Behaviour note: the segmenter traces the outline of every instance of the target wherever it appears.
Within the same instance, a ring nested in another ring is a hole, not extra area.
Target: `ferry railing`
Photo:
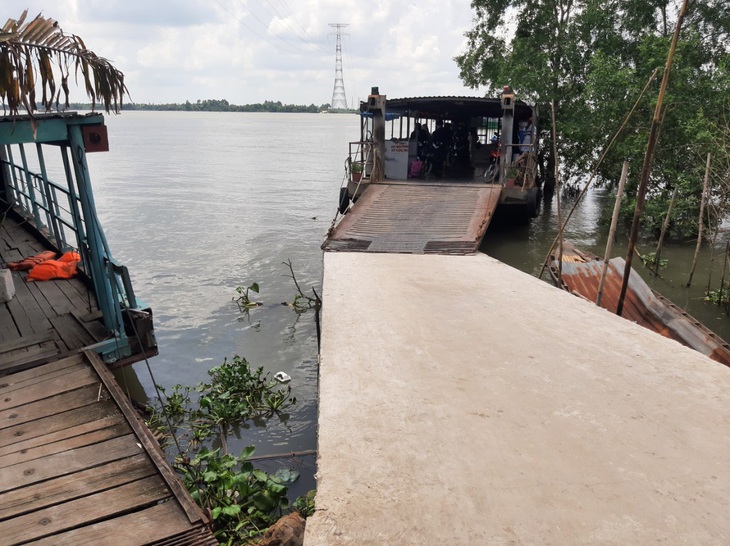
[[[124,314],[130,312],[147,313],[135,296],[128,270],[113,258],[97,215],[86,157],[86,152],[81,126],[85,123],[73,124],[73,118],[66,118],[62,121],[67,124],[67,140],[44,144],[40,143],[31,144],[35,149],[35,171],[31,168],[25,142],[4,143],[0,132],[0,161],[6,201],[3,208],[11,207],[60,253],[74,250],[79,252],[81,259],[78,268],[90,280],[109,338],[90,347],[101,355],[108,364],[130,356],[132,352],[125,325]],[[64,182],[53,181],[49,178],[45,153],[46,148],[59,149]],[[97,116],[97,124],[101,123],[101,116]]]
[[[538,165],[536,153],[536,141],[529,144],[510,143],[504,145],[507,152],[507,159],[505,162],[502,184],[506,183],[509,179],[513,179],[516,186],[520,187],[524,190],[534,186],[537,175]],[[525,147],[529,147],[528,151],[524,151]]]
[[[372,143],[368,141],[355,141],[349,143],[349,152],[347,162],[348,173],[350,174],[350,180],[357,183],[362,178],[368,178],[372,169],[372,160],[371,155]],[[356,176],[359,172],[360,176]]]

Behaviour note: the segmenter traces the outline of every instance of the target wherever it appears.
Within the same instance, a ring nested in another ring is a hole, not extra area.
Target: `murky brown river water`
[[[357,139],[358,119],[346,115],[150,112],[126,112],[120,116],[107,116],[111,152],[88,156],[99,214],[114,256],[130,268],[137,294],[153,307],[160,355],[150,361],[157,382],[166,387],[178,384],[192,385],[207,379],[207,370],[236,353],[272,373],[283,371],[290,375],[298,402],[288,419],[240,430],[240,438],[228,444],[233,452],[253,443],[258,455],[316,449],[317,383],[317,351],[314,313],[297,314],[280,302],[293,300],[295,289],[282,262],[291,260],[301,286],[321,288],[322,256],[319,247],[333,219],[349,141]],[[693,244],[666,247],[662,253],[670,265],[652,285],[728,340],[730,336],[730,321],[719,308],[701,302],[709,271],[709,250],[704,247],[691,289],[684,288],[693,251]],[[491,226],[481,250],[525,272],[537,274],[556,232],[555,201],[528,227]],[[579,206],[565,236],[579,247],[603,256],[607,227],[598,223],[603,206],[612,207],[612,198],[596,190]],[[259,282],[263,306],[243,316],[232,299],[237,286]],[[313,486],[314,457],[301,459],[302,479],[293,492],[300,495]],[[140,392],[154,397],[153,382],[142,363],[134,366]],[[717,286],[722,267],[716,266],[712,276]],[[641,243],[642,253],[654,248]]]

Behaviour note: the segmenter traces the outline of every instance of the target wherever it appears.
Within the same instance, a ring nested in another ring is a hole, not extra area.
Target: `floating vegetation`
[[[249,292],[254,292],[258,294],[260,289],[258,283],[254,282],[249,287],[239,286],[235,289],[239,296],[233,298],[242,312],[248,311],[250,309],[258,307],[262,305],[262,303],[252,301]]]
[[[639,256],[644,265],[650,268],[655,268],[657,264],[656,263],[656,253],[654,252],[644,254]],[[659,268],[663,269],[667,267],[669,262],[668,259],[660,259],[658,264]]]
[[[158,386],[160,396],[148,408],[147,423],[164,447],[176,446],[178,451],[173,464],[187,490],[212,521],[214,534],[221,543],[242,544],[260,535],[288,509],[287,485],[299,479],[298,471],[284,468],[271,475],[255,468],[249,459],[255,450],[251,445],[238,456],[228,453],[227,438],[232,428],[242,426],[249,422],[260,422],[275,416],[284,419],[289,418],[285,411],[297,402],[289,386],[283,387],[260,367],[253,369],[245,358],[237,355],[208,371],[210,380],[191,387],[176,385],[169,392]],[[305,518],[313,509],[313,494],[302,500],[298,499],[293,505]],[[221,447],[212,450],[212,443],[219,441]],[[194,393],[198,395],[196,401],[191,400]]]

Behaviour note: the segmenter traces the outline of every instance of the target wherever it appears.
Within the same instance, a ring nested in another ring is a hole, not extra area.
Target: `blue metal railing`
[[[68,142],[55,142],[51,145],[36,143],[29,146],[35,148],[35,161],[39,171],[31,170],[25,143],[0,144],[0,164],[5,182],[6,207],[11,206],[30,223],[61,253],[71,250],[78,251],[81,257],[79,268],[91,281],[109,339],[93,346],[109,363],[129,356],[131,352],[125,331],[123,309],[137,309],[137,303],[127,269],[114,260],[97,216],[88,171],[81,129],[78,125],[68,125]],[[65,178],[63,182],[49,180],[44,152],[48,148],[59,150]]]

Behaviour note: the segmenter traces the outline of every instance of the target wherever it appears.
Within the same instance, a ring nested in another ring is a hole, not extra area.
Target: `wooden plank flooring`
[[[326,250],[405,253],[468,254],[476,252],[492,217],[499,200],[501,187],[497,185],[446,182],[436,184],[395,182],[371,185],[336,227],[322,247]]]
[[[0,379],[0,466],[3,478],[0,482],[0,535],[2,544],[110,544],[121,545],[152,544],[218,544],[206,526],[206,519],[175,477],[162,452],[121,391],[103,362],[92,352],[84,352],[46,364],[7,374]]]
[[[106,335],[96,301],[92,293],[80,278],[39,282],[26,282],[27,272],[12,272],[16,296],[7,303],[0,303],[0,375],[65,356],[104,339]],[[25,224],[8,215],[0,225],[0,268],[10,262],[30,257],[48,249],[43,243],[27,230]]]

